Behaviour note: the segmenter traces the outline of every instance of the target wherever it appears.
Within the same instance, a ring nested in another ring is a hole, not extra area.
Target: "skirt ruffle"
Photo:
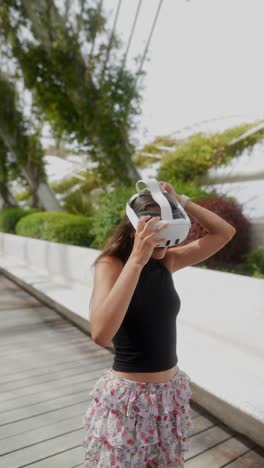
[[[150,383],[139,383],[125,384],[114,378],[110,370],[101,376],[89,394],[93,398],[83,417],[83,424],[85,428],[85,436],[83,440],[83,445],[85,449],[85,461],[83,468],[93,467],[138,468],[155,459],[160,464],[175,466],[177,464],[184,463],[184,454],[189,450],[189,438],[193,427],[190,412],[190,399],[192,394],[190,386],[190,377],[179,368],[176,376],[168,382],[160,384]]]

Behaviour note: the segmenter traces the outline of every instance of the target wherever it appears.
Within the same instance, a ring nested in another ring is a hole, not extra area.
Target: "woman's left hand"
[[[161,188],[164,192],[166,190],[168,193],[179,201],[180,201],[180,196],[174,189],[172,185],[163,181],[159,181]]]

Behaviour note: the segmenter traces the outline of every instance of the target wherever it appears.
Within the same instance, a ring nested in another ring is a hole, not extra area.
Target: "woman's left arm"
[[[169,270],[173,273],[185,267],[197,264],[209,258],[225,246],[232,238],[236,234],[236,229],[222,218],[211,211],[189,200],[188,200],[184,208],[187,213],[197,219],[200,223],[208,232],[204,237],[192,241],[185,245],[178,245],[174,247],[169,247],[164,260]],[[163,182],[167,188],[165,188],[163,184],[162,190],[163,188],[180,202],[180,195],[178,195],[171,185]]]

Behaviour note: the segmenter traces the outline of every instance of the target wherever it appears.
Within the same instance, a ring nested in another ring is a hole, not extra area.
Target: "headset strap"
[[[136,188],[138,192],[138,183],[141,182],[148,186],[149,189],[153,198],[158,204],[160,206],[161,212],[161,219],[169,220],[173,220],[172,209],[168,200],[167,199],[163,194],[159,183],[155,178],[148,178],[150,179],[140,180],[136,183]]]
[[[161,219],[169,220],[173,220],[173,214],[172,209],[168,200],[163,194],[159,183],[156,179],[152,178],[146,178],[145,180],[141,180],[137,181],[136,186],[137,193],[133,195],[130,199],[126,204],[126,211],[133,226],[136,229],[138,221],[138,217],[132,208],[131,209],[130,203],[140,195],[138,194],[144,192],[148,187],[154,200],[157,202],[161,209]],[[177,202],[177,205],[184,217],[188,221],[189,227],[191,224],[190,220],[180,203]],[[141,182],[148,186],[141,191],[138,186],[138,185]]]
[[[129,218],[132,224],[135,229],[137,228],[138,218],[136,214],[132,208],[131,208],[130,204],[134,199],[138,197],[138,194],[134,194],[126,204],[126,211],[129,216]]]

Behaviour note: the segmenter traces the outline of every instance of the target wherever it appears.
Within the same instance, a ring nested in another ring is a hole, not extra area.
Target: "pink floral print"
[[[85,450],[83,468],[144,468],[148,462],[149,466],[157,467],[170,466],[174,468],[184,463],[184,456],[189,449],[189,438],[193,428],[190,411],[190,399],[192,394],[190,386],[190,377],[182,370],[178,368],[177,374],[167,382],[157,383],[146,383],[134,382],[116,375],[109,369],[98,379],[89,395],[93,398],[83,416],[83,423],[85,434],[82,443]]]

